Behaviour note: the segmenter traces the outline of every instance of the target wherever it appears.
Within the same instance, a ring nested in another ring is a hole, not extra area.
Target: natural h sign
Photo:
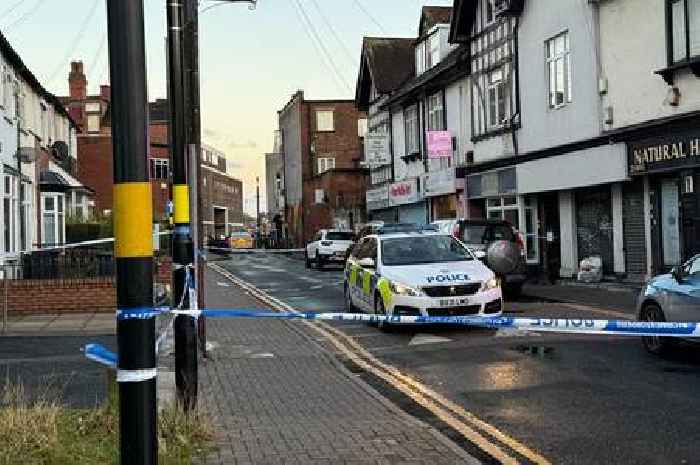
[[[675,168],[700,165],[700,138],[697,134],[691,135],[678,134],[660,139],[650,140],[628,144],[629,155],[629,170],[631,175],[667,170]]]
[[[370,165],[373,166],[385,165],[390,163],[389,144],[389,136],[385,133],[369,133],[364,137],[365,153],[365,162]]]

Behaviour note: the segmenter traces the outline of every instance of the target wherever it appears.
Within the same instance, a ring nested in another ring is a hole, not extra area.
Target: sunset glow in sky
[[[264,195],[264,154],[272,150],[273,132],[277,127],[277,112],[297,89],[304,89],[307,99],[353,98],[363,36],[415,37],[422,4],[451,6],[452,0],[260,0],[255,11],[243,3],[217,6],[203,13],[200,18],[200,31],[203,126],[203,141],[225,152],[234,175],[244,181],[244,203],[248,213],[255,212],[255,176],[261,177],[261,191]],[[97,93],[100,84],[109,83],[105,0],[2,0],[0,7],[0,29],[46,88],[57,95],[67,95],[70,60],[83,60],[91,93]],[[149,96],[151,100],[166,97],[165,39],[166,29],[165,0],[145,0]],[[217,2],[203,1],[200,10]]]

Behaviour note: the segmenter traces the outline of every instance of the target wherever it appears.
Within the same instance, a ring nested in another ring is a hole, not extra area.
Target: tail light
[[[334,243],[331,241],[321,241],[321,245],[324,246],[330,246]]]

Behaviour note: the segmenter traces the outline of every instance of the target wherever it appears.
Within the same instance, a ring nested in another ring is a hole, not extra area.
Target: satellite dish
[[[519,246],[513,242],[503,240],[499,241],[496,241],[490,244],[486,252],[486,261],[488,266],[495,272],[499,274],[506,274],[515,270],[519,264],[521,252]]]

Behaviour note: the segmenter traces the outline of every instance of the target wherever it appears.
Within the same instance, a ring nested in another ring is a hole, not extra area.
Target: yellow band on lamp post
[[[175,224],[186,224],[190,222],[190,214],[189,209],[190,205],[189,198],[189,185],[175,185],[173,188],[173,204],[174,210],[173,215]]]
[[[114,207],[115,257],[120,258],[126,258],[149,257],[153,255],[152,224],[153,220],[151,186],[151,182],[127,182],[114,184]]]

